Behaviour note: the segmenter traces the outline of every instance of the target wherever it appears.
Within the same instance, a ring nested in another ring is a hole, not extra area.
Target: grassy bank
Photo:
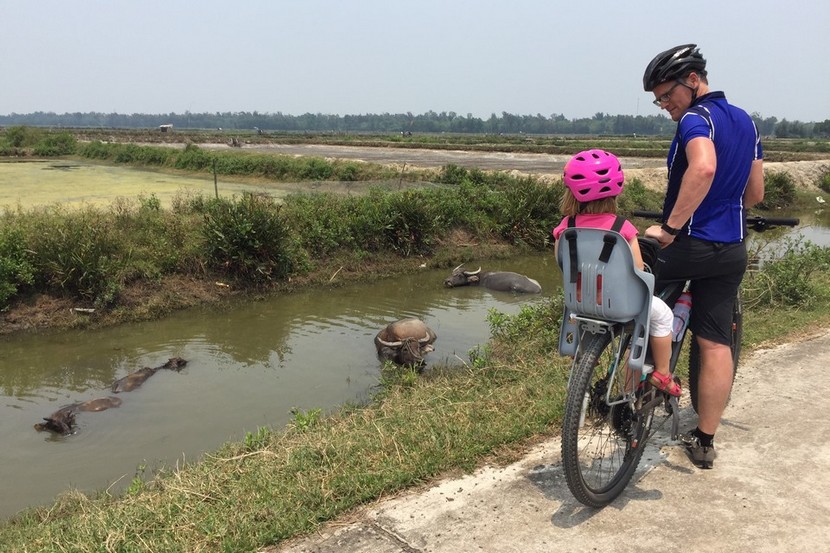
[[[149,482],[136,477],[124,495],[65,493],[51,506],[31,510],[0,524],[0,545],[13,551],[251,551],[301,533],[361,505],[455,471],[468,471],[488,460],[505,461],[517,458],[525,445],[558,432],[568,365],[555,353],[561,305],[554,301],[530,308],[513,317],[492,313],[493,340],[460,366],[439,368],[424,376],[391,368],[385,372],[383,389],[368,406],[347,406],[335,413],[299,412],[287,428],[263,428],[190,464],[163,472]],[[547,232],[559,218],[557,189],[540,186],[536,181],[448,167],[441,172],[442,191],[375,192],[357,198],[299,195],[281,205],[253,195],[225,201],[183,197],[168,211],[150,197],[101,209],[71,212],[53,208],[7,212],[0,224],[0,272],[14,288],[7,297],[13,308],[47,294],[98,307],[93,324],[106,324],[123,312],[123,319],[159,316],[179,299],[170,298],[169,282],[231,283],[213,290],[263,293],[304,284],[325,285],[334,273],[354,276],[399,270],[404,261],[424,260],[448,266],[491,247],[495,250],[546,249]],[[830,324],[830,288],[827,250],[793,245],[784,259],[747,279],[746,348],[788,339],[811,326]],[[659,198],[632,181],[622,198],[622,209],[659,207]],[[160,292],[157,307],[146,312],[149,293]]]
[[[328,417],[315,410],[299,413],[286,429],[263,428],[206,456],[202,462],[184,465],[146,481],[136,478],[121,498],[102,493],[95,498],[69,491],[49,507],[30,510],[0,525],[0,543],[12,551],[253,551],[295,535],[312,531],[320,524],[361,505],[453,471],[468,471],[486,461],[499,462],[517,459],[525,445],[558,432],[567,377],[567,363],[556,354],[561,303],[553,300],[524,309],[515,316],[491,314],[492,341],[460,366],[442,368],[421,376],[398,369],[386,371],[384,386],[368,407],[347,406]],[[748,297],[759,299],[747,314],[746,350],[765,343],[786,341],[806,329],[830,325],[830,280],[826,271],[830,258],[830,249],[794,245],[783,261],[769,264],[747,281],[750,285],[763,279],[770,294],[759,297],[756,289],[746,290]]]
[[[160,315],[187,303],[175,294],[183,282],[191,282],[189,296],[228,295],[230,291],[263,293],[321,281],[339,270],[339,280],[395,266],[405,259],[445,267],[489,250],[541,251],[550,246],[549,231],[558,223],[561,189],[533,179],[447,166],[433,176],[441,186],[393,191],[378,188],[359,195],[339,195],[324,193],[291,194],[279,202],[265,195],[246,194],[234,198],[178,197],[168,210],[153,196],[118,200],[109,206],[68,209],[53,205],[32,209],[6,209],[0,216],[0,310],[24,311],[44,297],[55,298],[76,307],[96,309],[92,317],[61,318],[52,324],[96,325]],[[633,180],[628,184],[621,201],[623,207],[659,207],[660,197]],[[177,164],[182,156],[202,161],[188,167],[193,170],[212,159],[201,154],[161,149]],[[4,332],[18,329],[6,315],[0,328]],[[318,159],[311,165],[333,169],[337,164]],[[151,158],[156,149],[139,150]],[[297,168],[307,167],[307,162],[297,161]],[[228,285],[217,291],[215,282]],[[147,294],[161,299],[147,301]]]

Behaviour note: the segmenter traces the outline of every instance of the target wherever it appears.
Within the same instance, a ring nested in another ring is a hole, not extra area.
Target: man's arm
[[[686,153],[689,165],[682,180],[677,200],[667,222],[668,225],[674,228],[680,228],[687,222],[708,193],[714,178],[717,164],[714,144],[709,138],[699,137],[691,140],[686,147]]]
[[[714,144],[708,137],[698,137],[691,140],[686,147],[688,167],[683,176],[677,200],[666,223],[670,227],[677,229],[683,227],[703,200],[708,192],[713,181],[717,164]],[[664,231],[658,224],[648,228],[644,235],[657,239],[664,247],[673,241],[674,236]]]
[[[744,208],[750,208],[762,201],[764,197],[764,184],[763,163],[763,159],[753,161],[749,178],[744,195]]]

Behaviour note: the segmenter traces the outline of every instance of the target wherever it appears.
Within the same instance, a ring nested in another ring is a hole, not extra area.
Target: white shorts
[[[649,335],[656,337],[663,337],[671,334],[674,316],[671,309],[660,297],[653,297],[650,315]]]

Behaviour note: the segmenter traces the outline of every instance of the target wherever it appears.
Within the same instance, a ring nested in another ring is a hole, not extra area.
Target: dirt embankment
[[[436,169],[449,164],[489,171],[505,171],[518,176],[533,176],[549,182],[560,179],[564,165],[571,156],[567,155],[507,152],[455,150],[408,149],[311,144],[246,145],[245,149],[258,152],[300,156],[316,156],[331,159],[348,159],[356,161],[376,163],[396,167],[404,174],[407,169]],[[830,155],[828,159],[790,162],[765,162],[765,171],[769,173],[784,171],[790,174],[799,188],[817,189],[816,184],[822,175],[830,171]],[[650,189],[664,190],[666,182],[665,158],[648,158],[621,157],[627,179],[638,178]],[[202,145],[210,149],[224,149],[229,147],[223,144]]]
[[[830,160],[821,160],[817,161],[775,162],[765,162],[764,166],[766,174],[785,172],[789,174],[798,188],[808,190],[818,190],[817,183],[823,174],[830,173]],[[636,178],[640,179],[646,187],[655,190],[661,190],[665,187],[667,170],[662,166],[661,168],[637,168],[625,170],[626,179]]]

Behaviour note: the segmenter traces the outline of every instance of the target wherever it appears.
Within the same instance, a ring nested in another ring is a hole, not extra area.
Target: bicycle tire
[[[562,460],[568,487],[578,501],[590,507],[605,507],[621,494],[633,476],[642,456],[653,419],[654,404],[638,413],[625,403],[609,407],[605,400],[609,370],[620,342],[626,338],[608,333],[589,335],[571,377],[563,421],[562,448]]]
[[[741,350],[742,332],[742,322],[743,318],[741,297],[739,293],[733,306],[731,341],[730,347],[732,352],[733,364],[732,383],[736,377]],[[689,389],[693,410],[698,414],[698,405],[700,366],[700,352],[697,340],[693,337],[691,341],[689,353]],[[730,390],[730,398],[727,399],[727,404],[732,395]]]

